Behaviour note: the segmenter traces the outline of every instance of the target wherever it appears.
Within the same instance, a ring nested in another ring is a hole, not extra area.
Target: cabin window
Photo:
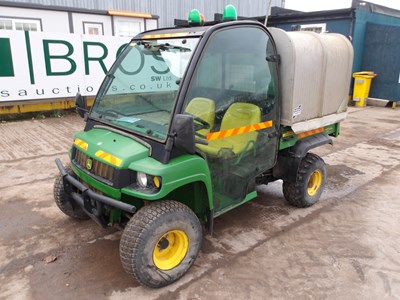
[[[7,30],[11,30],[13,29],[12,25],[12,21],[10,20],[8,20],[0,19],[0,29]]]
[[[41,29],[41,25],[40,20],[28,19],[16,19],[11,18],[7,19],[0,19],[0,29],[7,30],[11,30],[30,31],[42,31]]]
[[[104,23],[88,22],[83,22],[84,32],[84,34],[93,35],[104,35],[103,24]]]
[[[118,35],[120,36],[133,37],[135,36],[142,31],[142,27],[140,22],[122,21],[118,21]]]
[[[318,33],[322,33],[326,32],[326,23],[323,23],[319,24],[313,24],[301,25],[300,27],[300,31],[309,31]]]

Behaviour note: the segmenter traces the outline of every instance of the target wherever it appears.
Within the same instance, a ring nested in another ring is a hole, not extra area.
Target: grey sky
[[[285,8],[297,10],[302,11],[313,11],[334,9],[347,8],[351,7],[351,0],[285,0]],[[400,10],[400,0],[369,0],[369,2]]]

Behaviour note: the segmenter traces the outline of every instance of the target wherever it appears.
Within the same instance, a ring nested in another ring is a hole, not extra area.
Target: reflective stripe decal
[[[95,157],[96,156],[113,165],[118,167],[121,165],[122,161],[122,159],[116,157],[101,150],[99,150],[95,153]]]
[[[218,132],[214,132],[207,134],[206,139],[210,141],[210,140],[214,140],[228,137],[241,134],[260,130],[272,127],[272,120],[268,121],[245,126],[241,127],[224,130]]]
[[[324,131],[324,128],[320,127],[322,128],[320,128],[313,130],[308,131],[298,134],[298,138],[300,139],[306,137],[320,133]]]
[[[76,138],[74,142],[74,146],[75,145],[82,149],[86,151],[88,150],[88,144],[80,139],[78,138]]]

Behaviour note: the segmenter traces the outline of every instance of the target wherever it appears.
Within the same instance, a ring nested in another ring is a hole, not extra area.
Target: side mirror
[[[75,105],[77,113],[83,118],[88,111],[87,109],[87,105],[86,98],[82,97],[83,96],[79,93],[77,93],[76,96],[75,101]]]
[[[190,154],[195,154],[195,134],[193,121],[193,117],[189,115],[177,114],[174,118],[172,126],[172,131],[174,135],[174,144],[177,148],[182,150]]]

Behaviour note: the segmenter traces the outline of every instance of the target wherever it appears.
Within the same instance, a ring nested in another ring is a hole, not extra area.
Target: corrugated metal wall
[[[400,27],[379,25],[368,23],[366,28],[363,58],[361,70],[364,71],[373,71],[379,75],[372,80],[370,93],[370,97],[398,101],[400,101],[400,42]]]
[[[265,14],[269,0],[7,0],[4,2],[39,4],[53,6],[58,6],[80,8],[102,10],[109,10],[109,9],[151,13],[160,17],[159,22],[159,27],[173,26],[174,19],[186,19],[191,8],[198,8],[205,16],[206,20],[213,20],[215,13],[222,13],[224,7],[228,4],[233,4],[237,9],[239,16],[260,16]],[[272,6],[282,6],[283,0],[272,0]]]

